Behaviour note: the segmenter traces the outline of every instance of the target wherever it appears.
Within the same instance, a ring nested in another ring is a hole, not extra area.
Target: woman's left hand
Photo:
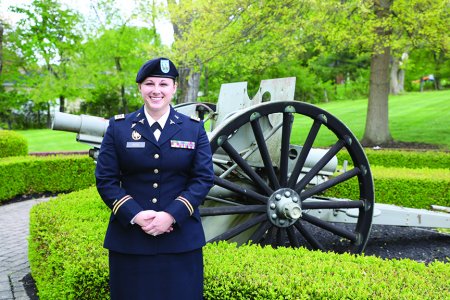
[[[172,224],[173,226],[174,219],[169,213],[162,211],[158,212],[150,223],[150,224],[141,227],[143,231],[149,234],[154,236],[162,234],[171,232],[173,229]]]

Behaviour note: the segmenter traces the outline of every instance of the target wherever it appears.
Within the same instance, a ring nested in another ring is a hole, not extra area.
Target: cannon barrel
[[[76,115],[65,113],[60,112],[56,112],[53,120],[52,129],[56,130],[73,132],[77,133],[76,141],[88,144],[96,148],[100,147],[103,137],[109,124],[108,120],[100,117],[85,115]]]

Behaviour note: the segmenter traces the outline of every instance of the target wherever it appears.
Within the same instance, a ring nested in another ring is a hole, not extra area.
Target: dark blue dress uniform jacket
[[[144,106],[141,109],[126,116],[117,116],[111,119],[103,140],[97,162],[96,171],[97,189],[102,199],[112,211],[104,243],[104,247],[110,250],[122,253],[147,255],[185,252],[201,248],[206,243],[198,208],[212,186],[214,177],[210,145],[202,122],[178,113],[170,106],[170,115],[157,142],[144,114]],[[132,225],[130,222],[134,216],[142,210],[166,211],[173,216],[176,222],[173,231],[154,237],[143,232],[139,225]]]

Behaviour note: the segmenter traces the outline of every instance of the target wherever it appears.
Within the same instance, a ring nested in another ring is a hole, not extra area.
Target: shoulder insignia
[[[200,118],[196,116],[191,116],[190,119],[195,121],[198,122],[200,121]]]
[[[114,118],[117,122],[117,120],[121,120],[125,119],[125,114],[117,114],[119,115],[115,115]]]

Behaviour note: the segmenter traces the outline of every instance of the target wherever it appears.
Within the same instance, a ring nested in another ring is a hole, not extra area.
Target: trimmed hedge
[[[302,249],[261,247],[253,245],[236,246],[228,243],[208,244],[204,249],[205,271],[205,299],[446,299],[450,298],[450,264],[435,262],[428,265],[409,260],[384,260],[374,257],[327,253]],[[36,282],[41,300],[52,299],[108,299],[108,270],[107,251],[101,247],[109,216],[109,211],[103,203],[94,188],[90,188],[53,199],[35,206],[31,210],[30,226],[29,257],[33,277]]]
[[[388,168],[371,166],[372,174],[374,178],[375,194],[375,202],[389,204],[393,204],[406,207],[429,209],[432,204],[439,205],[450,206],[450,169],[420,169]],[[325,193],[326,196],[340,198],[359,199],[359,192],[357,178],[353,178],[329,189]]]
[[[19,156],[26,156],[28,153],[28,143],[25,137],[18,133],[13,131],[5,130],[0,130],[0,158],[6,157]]]
[[[435,205],[450,206],[450,169],[420,169],[390,168],[372,166],[371,169],[374,177],[375,195],[375,201],[379,203],[392,204],[405,207],[429,209],[431,205]],[[356,177],[344,182],[326,191],[325,195],[340,198],[359,199],[359,189]]]
[[[367,157],[371,166],[381,166],[393,168],[407,168],[411,169],[430,168],[450,168],[450,152],[434,151],[424,151],[420,152],[405,150],[380,150],[364,149]],[[351,161],[349,154],[345,151],[340,151],[337,156],[338,160],[342,165],[343,160]]]
[[[24,157],[13,157],[5,158],[0,160],[0,182],[5,183],[0,186],[0,202],[7,200],[19,195],[23,195],[48,192],[54,193],[67,192],[78,190],[91,186],[95,183],[95,177],[94,173],[95,165],[91,158],[86,156],[55,156],[39,157],[28,156]]]

